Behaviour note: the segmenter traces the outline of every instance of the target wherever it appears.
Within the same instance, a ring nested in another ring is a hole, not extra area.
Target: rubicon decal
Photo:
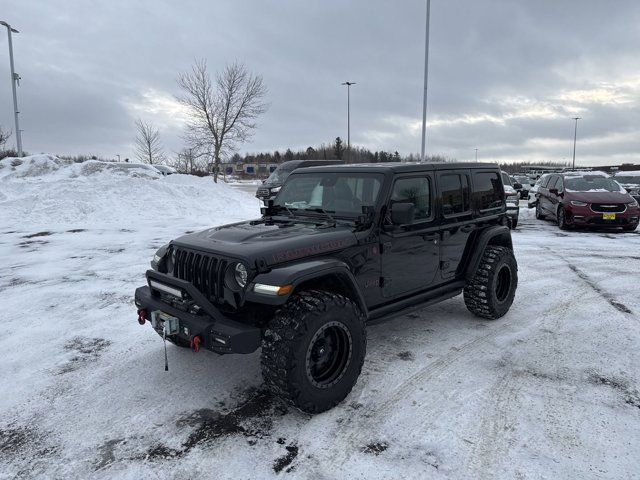
[[[274,253],[272,256],[274,262],[279,262],[301,258],[316,255],[330,251],[337,250],[346,247],[351,243],[348,240],[344,239],[342,240],[334,240],[306,247],[297,248]]]

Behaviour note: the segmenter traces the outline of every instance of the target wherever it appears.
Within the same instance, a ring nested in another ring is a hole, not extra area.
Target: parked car
[[[288,177],[295,169],[307,167],[342,164],[344,162],[340,160],[292,160],[281,163],[262,184],[258,189],[255,196],[264,202],[265,206],[269,200],[275,197]]]
[[[158,171],[164,176],[171,175],[177,173],[176,169],[172,167],[164,165],[153,165],[153,169],[154,168]]]
[[[328,410],[346,398],[360,375],[367,348],[366,333],[369,322],[395,316],[462,294],[468,311],[483,319],[497,319],[508,313],[517,289],[518,268],[507,223],[503,183],[498,165],[475,163],[381,163],[304,168],[292,172],[274,201],[262,210],[263,218],[216,227],[178,237],[157,251],[146,274],[146,283],[134,292],[139,324],[149,324],[162,338],[183,347],[223,354],[248,354],[260,349],[262,372],[266,387],[283,400],[306,412],[317,413]],[[203,370],[181,355],[181,374],[197,385]]]
[[[523,199],[528,198],[528,194],[530,189],[534,183],[529,177],[522,175],[514,175],[513,177],[514,183],[520,184],[520,188],[515,188],[520,194],[520,198]]]
[[[514,230],[517,226],[519,217],[519,201],[520,195],[516,189],[515,189],[510,177],[506,172],[502,171],[501,174],[504,186],[505,195],[507,211],[507,215],[510,221],[510,228]],[[516,184],[516,186],[523,187],[519,184]]]
[[[536,218],[543,219],[548,216],[555,219],[559,227],[564,230],[579,226],[620,227],[626,231],[633,231],[637,228],[640,216],[640,209],[638,203],[622,186],[606,173],[585,171],[583,172],[570,172],[551,174],[546,182],[541,183],[537,195]]]
[[[528,208],[535,208],[538,202],[537,195],[536,195],[540,186],[544,183],[545,187],[551,174],[544,174],[537,179],[534,184],[529,191],[528,196],[528,205],[527,203]]]
[[[614,179],[624,187],[628,193],[634,197],[636,201],[640,202],[640,171],[632,171],[626,172],[622,171],[615,174]]]

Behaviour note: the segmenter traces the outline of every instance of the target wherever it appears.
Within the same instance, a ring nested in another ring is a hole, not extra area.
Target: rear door
[[[429,172],[398,177],[394,181],[387,203],[387,213],[392,208],[394,203],[413,203],[415,207],[414,219],[410,224],[395,226],[391,224],[390,215],[384,221],[380,236],[382,279],[382,293],[385,298],[398,297],[422,290],[432,285],[439,271],[440,259],[440,236],[438,230],[438,223],[434,213],[435,185],[433,174]]]
[[[464,253],[468,238],[475,228],[471,206],[470,170],[456,170],[447,172],[441,172],[437,173],[438,195],[440,203],[440,212],[441,246],[440,251],[441,275],[444,280],[454,277]]]
[[[551,186],[555,183],[556,175],[548,175],[550,176],[543,180],[539,187],[538,192],[538,198],[540,209],[543,214],[548,214],[550,207],[549,188],[554,188]]]

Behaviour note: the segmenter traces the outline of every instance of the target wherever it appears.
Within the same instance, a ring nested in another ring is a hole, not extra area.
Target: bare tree
[[[176,154],[178,155],[172,165],[179,173],[194,174],[206,174],[208,165],[207,154],[208,153],[199,151],[196,148],[186,147]]]
[[[137,119],[135,124],[137,131],[137,135],[135,141],[135,152],[138,159],[143,163],[154,164],[158,164],[163,162],[165,158],[163,147],[161,143],[159,131],[153,124],[144,122],[142,119]]]
[[[267,91],[261,76],[250,74],[242,63],[235,63],[226,66],[222,72],[217,75],[214,83],[210,78],[205,60],[195,62],[190,71],[179,75],[178,84],[183,93],[177,99],[189,110],[189,120],[186,138],[190,145],[200,151],[209,151],[213,157],[213,167],[214,181],[217,182],[221,157],[226,157],[237,148],[239,144],[249,139],[255,130],[257,117],[266,111],[268,106],[264,101]]]
[[[5,145],[7,141],[10,137],[12,132],[3,130],[2,126],[0,126],[0,149],[4,148]]]

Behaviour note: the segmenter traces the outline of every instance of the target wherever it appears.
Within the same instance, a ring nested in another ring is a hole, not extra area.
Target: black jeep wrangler
[[[494,320],[506,314],[513,301],[517,284],[517,266],[513,252],[500,170],[496,164],[448,164],[384,164],[327,166],[299,169],[292,173],[277,196],[263,211],[260,219],[218,227],[180,237],[158,250],[146,275],[148,283],[134,292],[140,324],[150,320],[155,330],[172,343],[199,351],[200,347],[220,354],[250,353],[262,347],[261,361],[264,380],[271,390],[305,412],[320,412],[332,408],[349,394],[361,371],[366,351],[366,324],[432,304],[463,293],[466,306],[476,316]]]

